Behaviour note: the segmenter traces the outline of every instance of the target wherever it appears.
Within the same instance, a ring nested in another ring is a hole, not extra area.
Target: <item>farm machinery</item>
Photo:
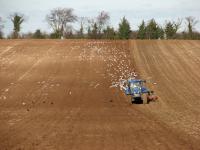
[[[131,97],[131,102],[134,103],[140,103],[147,104],[151,101],[155,101],[159,98],[155,95],[154,96],[154,92],[150,90],[144,85],[146,82],[146,80],[136,79],[128,79],[124,88],[123,88],[126,95],[130,95]]]

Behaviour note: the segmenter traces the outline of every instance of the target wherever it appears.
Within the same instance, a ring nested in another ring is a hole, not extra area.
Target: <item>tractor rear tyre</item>
[[[131,102],[133,105],[135,101],[134,97],[131,97]]]
[[[148,98],[147,94],[143,94],[142,96],[143,104],[148,104]]]

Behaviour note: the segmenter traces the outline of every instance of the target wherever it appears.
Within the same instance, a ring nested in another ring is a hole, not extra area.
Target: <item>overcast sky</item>
[[[76,15],[79,16],[95,17],[100,11],[104,10],[110,13],[111,19],[110,24],[116,28],[117,28],[119,21],[124,15],[129,21],[133,30],[137,30],[138,26],[143,19],[146,21],[154,17],[156,21],[162,25],[164,24],[165,20],[175,20],[178,18],[183,18],[187,16],[193,16],[200,20],[200,0],[166,0],[168,1],[160,0],[0,0],[0,15],[4,20],[4,33],[7,34],[11,32],[13,27],[11,22],[8,18],[9,14],[15,12],[19,12],[25,14],[26,18],[26,22],[22,24],[22,32],[35,31],[36,29],[40,29],[44,31],[50,31],[50,27],[48,25],[45,20],[45,16],[49,13],[52,8],[62,7],[73,8]],[[200,23],[197,24],[196,30],[200,31]],[[184,22],[182,30],[186,29],[184,28],[185,24]]]

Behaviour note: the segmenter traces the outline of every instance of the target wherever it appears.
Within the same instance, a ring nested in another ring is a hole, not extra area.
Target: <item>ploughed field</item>
[[[67,149],[74,150],[89,149],[94,150],[98,149],[125,150],[144,150],[142,149],[153,150],[157,149],[164,150],[172,150],[176,149],[185,150],[200,149],[199,142],[200,144],[200,41],[140,41],[131,40],[127,41],[63,40],[0,40],[0,149],[5,150],[27,150],[31,149],[46,150],[56,149],[60,150]],[[128,78],[136,73],[139,78],[146,79],[148,87],[156,92],[159,98],[157,102],[153,102],[149,104],[131,104],[130,98],[123,93],[118,86],[120,80]]]

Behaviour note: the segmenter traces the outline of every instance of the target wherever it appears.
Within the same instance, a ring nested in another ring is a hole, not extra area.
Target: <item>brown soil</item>
[[[200,41],[106,41],[84,40],[0,40],[0,150],[49,150],[53,149],[64,150],[62,149],[87,150],[105,149],[134,150],[170,150],[198,150],[200,138],[200,70]],[[147,79],[147,85],[156,92],[159,98],[157,102],[153,102],[149,104],[131,104],[130,97],[128,97],[118,88],[111,88],[111,86],[121,78],[126,78],[135,68],[141,78]]]

